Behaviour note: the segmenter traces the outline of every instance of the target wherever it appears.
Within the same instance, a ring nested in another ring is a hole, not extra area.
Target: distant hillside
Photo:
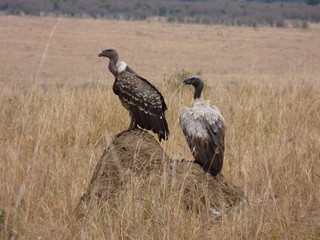
[[[10,14],[19,15],[19,14],[36,15],[51,13],[76,17],[90,16],[96,18],[104,18],[117,19],[121,18],[129,20],[139,20],[146,19],[150,17],[161,17],[170,22],[178,22],[208,24],[243,25],[257,26],[258,25],[268,25],[282,27],[285,25],[285,20],[289,20],[320,22],[320,0],[306,0],[302,2],[294,0],[278,1],[269,0],[251,1],[206,0],[104,0],[93,0],[89,1],[85,0],[0,0],[0,11]]]

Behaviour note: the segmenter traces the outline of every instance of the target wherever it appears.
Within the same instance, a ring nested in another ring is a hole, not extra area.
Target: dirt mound
[[[219,209],[228,206],[232,206],[246,198],[242,190],[225,181],[222,175],[215,177],[205,173],[201,167],[191,161],[171,159],[164,151],[159,144],[156,139],[147,132],[139,129],[135,129],[120,136],[115,138],[104,152],[96,167],[89,186],[86,193],[82,197],[79,206],[80,208],[84,203],[105,201],[114,202],[115,197],[119,198],[121,191],[127,191],[128,187],[127,184],[132,183],[133,179],[139,183],[139,193],[142,199],[145,195],[153,196],[165,204],[168,197],[176,196],[186,209],[194,208],[200,210],[204,207]]]

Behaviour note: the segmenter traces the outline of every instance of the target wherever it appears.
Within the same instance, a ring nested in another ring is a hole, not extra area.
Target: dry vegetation
[[[256,0],[241,1],[219,0],[125,0],[40,0],[0,0],[0,13],[15,15],[24,15],[43,16],[47,14],[51,14],[76,17],[84,17],[89,16],[95,18],[120,19],[133,20],[146,20],[152,18],[160,18],[165,21],[170,22],[188,23],[209,24],[219,24],[237,26],[245,25],[255,27],[265,25],[276,27],[288,27],[287,20],[295,20],[293,27],[300,28],[308,28],[308,21],[320,23],[320,0]]]
[[[320,88],[319,84],[320,74],[320,26],[311,24],[308,30],[189,25],[80,19],[60,19],[53,33],[52,28],[57,22],[57,18],[43,18],[0,16],[0,57],[1,61],[0,76],[0,239],[257,239],[320,239],[320,233]],[[223,171],[224,177],[246,191],[250,202],[223,211],[222,217],[185,210],[177,203],[174,191],[172,197],[161,198],[161,178],[154,195],[149,196],[149,200],[137,206],[135,200],[140,190],[140,182],[135,178],[129,183],[130,188],[122,191],[114,207],[107,201],[104,207],[94,209],[84,221],[79,221],[74,214],[74,209],[88,186],[93,170],[102,153],[115,134],[127,127],[129,118],[111,89],[113,79],[106,67],[106,61],[97,57],[98,50],[115,45],[120,51],[121,56],[131,67],[156,84],[163,93],[169,108],[168,117],[171,133],[169,141],[161,144],[170,156],[177,159],[192,158],[178,125],[177,117],[180,106],[191,103],[191,92],[177,83],[184,73],[181,69],[194,73],[200,71],[208,84],[204,95],[220,108],[228,124],[225,161]]]

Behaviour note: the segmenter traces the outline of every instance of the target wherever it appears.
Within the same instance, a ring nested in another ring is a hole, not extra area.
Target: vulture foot
[[[118,138],[126,133],[132,131],[130,130],[125,130],[121,132],[114,137],[117,138]]]

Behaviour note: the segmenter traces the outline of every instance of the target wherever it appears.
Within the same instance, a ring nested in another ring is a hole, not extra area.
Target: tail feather
[[[151,130],[158,135],[159,141],[168,139],[169,133],[168,125],[164,114],[160,111],[160,113],[156,115],[152,114],[150,114],[147,110],[147,112],[140,109],[139,107],[132,105],[130,109],[132,116],[140,127],[147,130]]]

